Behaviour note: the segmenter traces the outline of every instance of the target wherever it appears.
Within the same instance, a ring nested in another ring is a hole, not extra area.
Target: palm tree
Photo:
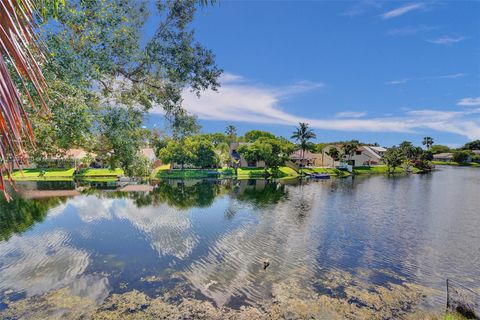
[[[0,5],[0,138],[0,189],[8,200],[9,198],[5,190],[4,176],[6,172],[9,182],[12,182],[11,171],[7,163],[19,165],[27,163],[27,155],[24,149],[24,144],[25,137],[32,144],[34,140],[33,131],[23,105],[23,100],[34,110],[38,110],[38,104],[42,110],[48,110],[45,102],[47,87],[40,66],[45,60],[40,40],[35,32],[38,20],[38,14],[35,10],[35,4],[39,4],[44,14],[48,13],[47,6],[55,12],[58,8],[59,0],[41,1],[24,0],[20,1],[10,0],[1,0]],[[17,85],[14,80],[15,76],[19,80]],[[10,71],[6,65],[11,65]]]
[[[297,145],[298,150],[301,150],[301,166],[303,163],[304,159],[305,151],[312,151],[315,149],[315,145],[311,142],[309,141],[316,138],[316,135],[312,129],[309,129],[309,125],[306,123],[299,123],[299,125],[293,133],[291,137],[291,138],[296,140],[298,142]]]
[[[332,166],[334,166],[336,160],[337,161],[339,160],[340,154],[337,148],[333,147],[330,147],[326,154],[331,157],[333,161]]]
[[[225,130],[225,133],[227,136],[229,143],[234,142],[237,136],[237,130],[235,126],[233,125],[228,125]]]
[[[357,150],[358,148],[358,142],[353,140],[352,141],[345,143],[342,147],[343,154],[348,157],[350,161],[351,158]]]
[[[434,141],[432,137],[424,137],[422,143],[424,145],[428,148],[426,149],[430,149],[430,148],[434,143]]]

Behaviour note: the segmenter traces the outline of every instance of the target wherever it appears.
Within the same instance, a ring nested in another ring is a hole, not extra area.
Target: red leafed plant
[[[25,149],[25,143],[34,143],[34,137],[32,129],[23,105],[28,104],[34,110],[38,109],[47,110],[45,100],[47,96],[46,85],[40,66],[45,59],[43,54],[42,45],[35,31],[37,17],[33,0],[0,0],[0,136],[0,191],[9,199],[6,189],[5,177],[13,185],[11,173],[11,168],[15,165],[27,164],[28,158]],[[16,74],[19,80],[15,83],[12,76]]]

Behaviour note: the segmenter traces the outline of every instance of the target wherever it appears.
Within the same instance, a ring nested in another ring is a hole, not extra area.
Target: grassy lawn
[[[354,167],[354,172],[357,174],[387,174],[388,170],[387,166],[357,166],[359,167]],[[402,173],[404,172],[402,168],[397,167],[395,170],[395,173]]]
[[[340,176],[338,177],[350,176],[351,174],[347,171],[341,170],[334,168],[327,168],[320,167],[316,168],[306,168],[302,171],[308,174],[319,173],[327,173],[331,176]]]
[[[388,170],[387,166],[374,166],[368,167],[370,166],[357,166],[359,167],[354,167],[354,172],[357,174],[387,174]],[[401,167],[397,167],[394,173],[404,173],[404,171]],[[417,168],[413,167],[411,169],[413,173],[417,173],[422,171],[421,170]]]
[[[170,170],[168,165],[156,169],[151,176],[158,178],[175,179],[202,178],[221,176],[233,176],[235,171],[231,168],[213,169],[176,169]],[[261,178],[264,174],[264,168],[238,168],[238,179]],[[273,177],[278,178],[295,177],[299,174],[294,170],[287,167],[280,167],[278,171]],[[210,174],[213,172],[217,172],[219,174]]]
[[[437,165],[443,165],[460,166],[465,166],[480,167],[480,163],[473,162],[467,163],[450,162],[436,161],[431,161],[432,164]]]
[[[169,167],[165,168],[160,167],[160,169],[157,168],[155,177],[160,178],[174,179],[195,178],[201,178],[214,177],[222,175],[233,175],[233,169],[222,168],[220,169],[186,169],[182,170],[180,169],[176,169],[170,170]],[[215,172],[219,174],[212,174],[210,173]]]
[[[77,176],[80,178],[78,180],[86,182],[113,182],[118,180],[118,177],[114,176],[104,177],[105,176],[100,176],[94,177],[96,176],[90,177]]]
[[[124,172],[122,169],[118,169],[112,170],[103,168],[99,169],[87,168],[89,169],[84,169],[76,176],[81,177],[117,177],[124,174]]]
[[[265,172],[266,171],[262,168],[238,168],[238,172],[237,170],[238,175],[238,179],[243,179],[256,178],[263,177]],[[299,174],[293,169],[288,167],[282,166],[284,167],[279,167],[278,171],[272,175],[275,178],[288,178],[297,177]],[[267,171],[271,174],[272,174],[272,170],[270,169]]]
[[[162,165],[158,167],[153,169],[151,173],[150,178],[155,179],[153,178],[158,178],[160,171],[170,170],[170,165],[168,164],[165,165]]]
[[[14,180],[30,181],[41,180],[62,180],[69,179],[73,178],[73,176],[75,169],[53,169],[47,168],[45,169],[25,169],[21,171],[20,170],[16,171],[12,174]]]

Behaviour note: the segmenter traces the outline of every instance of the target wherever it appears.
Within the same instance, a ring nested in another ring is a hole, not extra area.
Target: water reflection
[[[17,196],[12,201],[7,202],[2,198],[0,201],[0,240],[7,240],[11,238],[13,234],[20,234],[30,229],[35,223],[42,222],[45,218],[49,209],[60,204],[65,199],[57,198],[53,198],[38,200],[25,199]]]
[[[277,299],[291,287],[291,294],[300,299],[315,292],[333,297],[349,297],[349,303],[358,304],[365,299],[353,287],[363,283],[388,287],[393,283],[409,282],[432,289],[427,294],[431,303],[438,306],[444,303],[443,285],[446,278],[453,278],[475,289],[480,287],[480,218],[477,214],[480,174],[467,168],[450,168],[433,174],[391,178],[380,176],[307,182],[303,181],[233,180],[162,181],[149,192],[127,192],[86,189],[80,195],[70,198],[25,199],[18,197],[11,203],[0,202],[0,294],[10,289],[30,296],[62,288],[100,302],[111,292],[124,292],[137,289],[151,295],[161,295],[168,291],[172,283],[183,282],[190,294],[211,300],[219,306],[260,305],[273,297]],[[264,271],[262,263],[268,259],[271,265]],[[36,191],[38,186],[27,185],[24,189]]]

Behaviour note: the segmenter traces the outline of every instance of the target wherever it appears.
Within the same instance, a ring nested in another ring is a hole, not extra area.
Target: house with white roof
[[[358,147],[354,154],[350,156],[348,155],[336,161],[328,154],[331,148],[335,148],[341,152],[342,145],[328,145],[322,149],[321,157],[316,162],[321,166],[328,166],[333,167],[341,165],[341,161],[346,161],[350,163],[354,166],[360,166],[379,165],[383,163],[382,158],[387,150],[387,149],[382,147],[376,146],[369,146],[363,145]]]

